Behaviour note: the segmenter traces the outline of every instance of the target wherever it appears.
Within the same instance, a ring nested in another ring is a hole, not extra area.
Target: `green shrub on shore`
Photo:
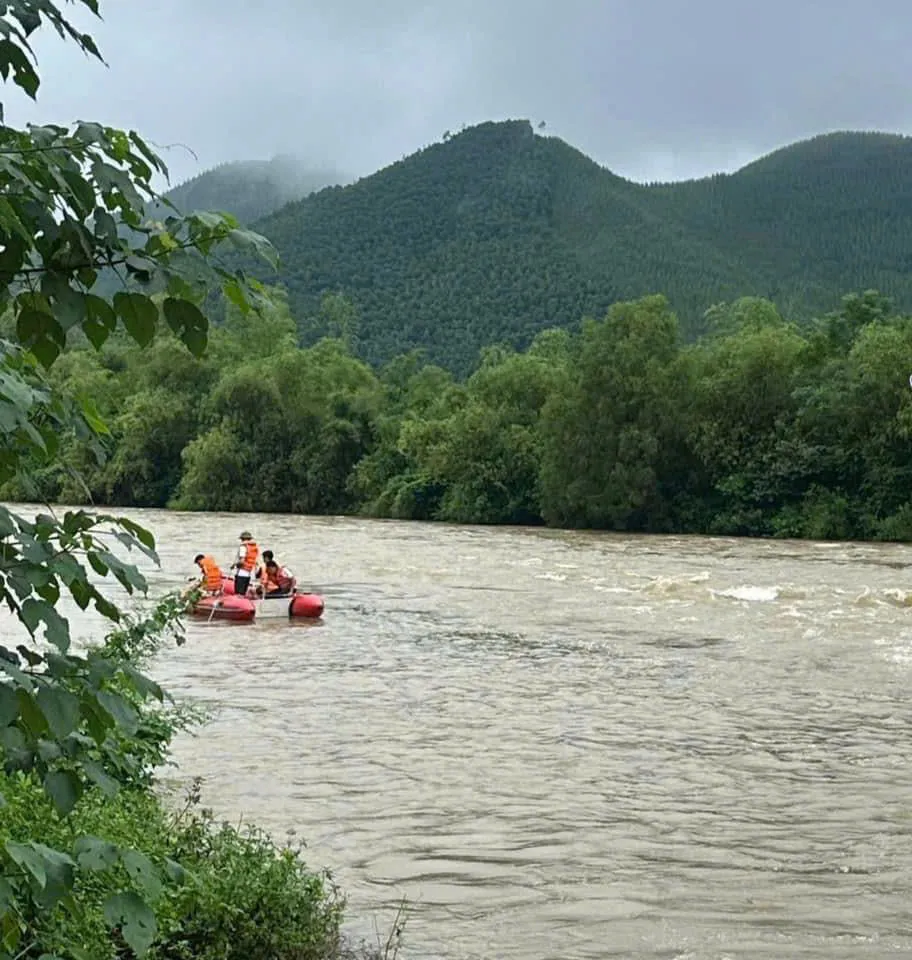
[[[121,790],[110,800],[97,789],[86,794],[68,818],[59,817],[37,778],[22,772],[0,775],[0,789],[7,802],[0,826],[0,847],[41,836],[45,845],[61,850],[73,849],[75,836],[93,837],[109,851],[120,848],[135,852],[131,860],[113,857],[110,869],[80,873],[72,890],[81,907],[74,911],[63,899],[49,912],[36,911],[29,919],[24,957],[56,956],[114,960],[135,955],[110,928],[104,911],[107,898],[135,884],[153,905],[158,929],[147,956],[153,960],[250,960],[257,957],[278,960],[324,960],[339,954],[343,899],[326,875],[309,870],[296,850],[278,848],[268,836],[252,827],[244,831],[215,822],[210,812],[198,809],[194,797],[183,811],[171,812],[149,786]],[[168,879],[162,884],[155,872],[144,869],[142,857],[158,869],[167,868]]]

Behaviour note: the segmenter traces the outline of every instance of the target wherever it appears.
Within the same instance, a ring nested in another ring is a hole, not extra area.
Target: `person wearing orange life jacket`
[[[291,594],[295,585],[295,579],[293,574],[287,567],[281,566],[275,561],[273,551],[267,550],[262,553],[263,563],[260,569],[260,584],[266,597],[283,597]]]
[[[239,596],[246,596],[256,566],[260,550],[249,531],[243,531],[239,538],[241,542],[236,559],[233,565],[235,594]]]
[[[199,588],[209,594],[216,594],[222,592],[222,572],[211,555],[198,554],[194,559],[194,563],[199,567],[202,572],[202,576],[198,584]]]

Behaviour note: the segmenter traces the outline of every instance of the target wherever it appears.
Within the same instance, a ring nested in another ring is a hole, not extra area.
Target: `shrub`
[[[135,884],[154,906],[159,930],[147,956],[156,960],[324,960],[338,954],[344,901],[327,875],[309,871],[297,849],[280,849],[266,834],[252,827],[240,831],[226,823],[217,824],[209,811],[196,811],[197,795],[180,814],[169,811],[159,796],[146,787],[122,790],[111,800],[97,790],[86,793],[68,818],[60,818],[38,779],[27,773],[0,774],[0,788],[7,802],[0,827],[0,845],[24,842],[38,835],[47,847],[72,851],[75,836],[84,835],[110,846],[106,849],[125,848],[168,872],[171,881],[161,886],[139,858],[113,860],[109,869],[76,874],[72,894],[81,904],[77,912],[63,899],[51,910],[31,915],[23,959],[44,955],[111,960],[135,956],[109,928],[104,905],[109,896]]]

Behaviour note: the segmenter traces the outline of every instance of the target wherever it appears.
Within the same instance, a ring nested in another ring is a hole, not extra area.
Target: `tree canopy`
[[[583,316],[600,317],[616,302],[663,292],[680,319],[682,336],[689,340],[706,330],[705,312],[715,304],[750,296],[766,298],[796,322],[837,309],[841,291],[877,288],[903,309],[912,309],[912,292],[907,253],[912,231],[912,139],[878,134],[831,134],[785,148],[734,173],[683,183],[641,185],[618,177],[555,137],[537,135],[527,121],[507,121],[468,128],[348,186],[329,188],[266,215],[253,226],[273,242],[283,258],[280,275],[306,346],[330,331],[326,324],[312,322],[326,293],[346,296],[361,318],[355,354],[378,366],[411,349],[424,347],[430,359],[463,376],[472,371],[480,349],[496,341],[524,350],[541,330],[556,327],[577,330]]]
[[[53,500],[210,510],[341,514],[488,523],[525,523],[618,530],[812,537],[905,538],[911,534],[909,501],[912,455],[907,433],[912,399],[912,321],[880,294],[870,291],[845,297],[839,309],[801,326],[783,316],[768,299],[745,298],[713,307],[705,336],[688,343],[667,298],[657,295],[613,304],[602,318],[584,320],[576,334],[557,328],[540,332],[524,352],[499,345],[486,348],[465,381],[413,350],[376,370],[354,354],[358,315],[338,296],[320,310],[337,316],[337,335],[299,348],[291,308],[278,294],[256,318],[232,307],[201,358],[192,357],[164,327],[144,350],[120,334],[101,347],[69,351],[51,371],[64,394],[91,391],[110,430],[100,442],[107,455],[102,463],[88,457],[81,434],[71,430],[63,439],[60,459],[32,475],[41,495]],[[0,495],[25,498],[29,490],[14,479]],[[73,483],[77,466],[88,491]]]

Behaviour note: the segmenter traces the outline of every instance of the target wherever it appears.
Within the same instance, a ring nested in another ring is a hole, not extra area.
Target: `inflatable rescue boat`
[[[246,598],[233,595],[224,594],[218,595],[208,595],[201,598],[193,604],[190,610],[191,614],[213,620],[224,620],[238,622],[250,622],[255,619],[256,609],[254,603]]]
[[[255,619],[291,618],[316,619],[320,618],[324,611],[324,602],[322,597],[316,594],[296,591],[279,597],[253,598],[237,596],[234,591],[234,581],[230,578],[223,578],[222,593],[218,595],[205,596],[194,604],[190,612],[194,615],[207,618],[240,622],[249,622]]]

